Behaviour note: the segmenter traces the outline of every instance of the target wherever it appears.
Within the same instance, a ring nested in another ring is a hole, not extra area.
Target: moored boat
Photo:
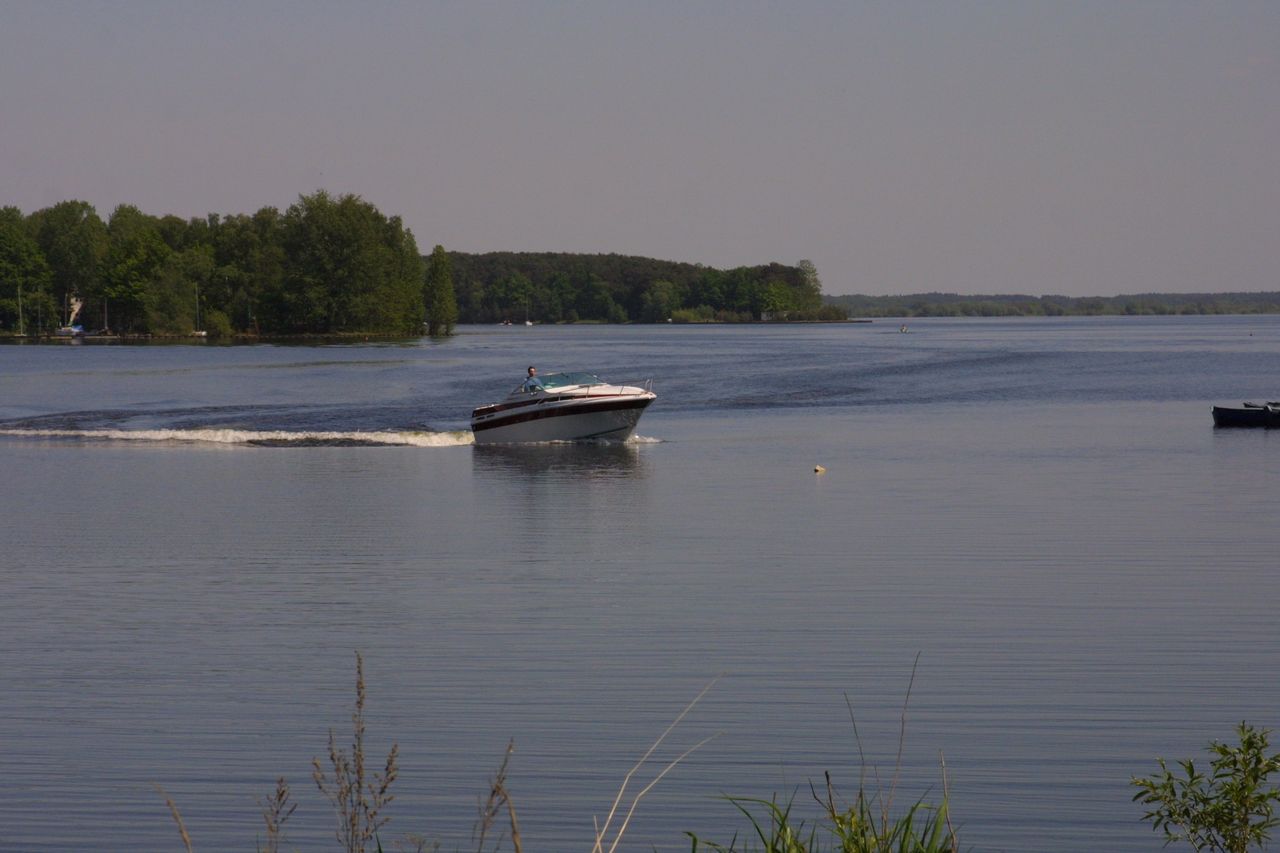
[[[1215,427],[1225,427],[1280,428],[1280,402],[1269,401],[1265,403],[1244,402],[1242,408],[1212,406],[1212,414]]]
[[[471,424],[476,444],[598,440],[624,441],[632,436],[641,414],[656,397],[648,380],[641,386],[611,385],[587,372],[548,374],[522,384],[500,402],[473,409]]]

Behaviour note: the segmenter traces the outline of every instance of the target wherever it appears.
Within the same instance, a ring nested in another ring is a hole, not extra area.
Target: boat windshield
[[[603,384],[597,375],[584,372],[571,372],[567,373],[556,373],[539,376],[542,386],[547,389],[578,385],[584,385]]]

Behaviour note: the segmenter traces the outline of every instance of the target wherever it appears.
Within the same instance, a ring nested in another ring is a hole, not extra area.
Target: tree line
[[[71,200],[25,215],[15,207],[0,208],[0,333],[46,334],[68,322],[75,306],[83,305],[75,321],[86,328],[130,335],[187,335],[199,329],[212,336],[249,335],[451,334],[456,322],[722,322],[845,318],[840,308],[824,306],[817,271],[809,261],[720,270],[701,265],[616,255],[446,252],[441,246],[425,259],[399,217],[387,217],[358,196],[319,192],[302,197],[283,212],[268,206],[253,214],[210,215],[190,219],[146,214],[133,205],[118,205],[104,222],[89,202]]]
[[[966,295],[939,293],[887,296],[844,295],[823,297],[826,302],[859,317],[1064,316],[1231,314],[1280,313],[1280,292],[1259,292],[1255,293],[1163,293],[1093,297],[1009,295]]]
[[[611,254],[522,253],[502,252],[473,254],[450,252],[460,320],[470,323],[519,322],[529,319],[541,322],[743,322],[767,320],[845,319],[842,309],[824,306],[820,281],[813,263],[802,260],[793,267],[776,263],[722,270],[702,265]]]
[[[130,205],[119,205],[104,222],[88,202],[68,200],[25,216],[15,207],[0,208],[0,329],[37,334],[67,323],[74,304],[84,303],[76,322],[90,329],[129,334],[188,334],[199,328],[214,336],[234,334],[421,334],[425,315],[425,267],[412,234],[397,217],[385,217],[374,206],[353,195],[332,196],[322,191],[301,198],[282,213],[268,206],[254,213],[187,219],[151,216]]]

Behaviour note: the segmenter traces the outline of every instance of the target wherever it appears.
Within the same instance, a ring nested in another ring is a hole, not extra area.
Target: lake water
[[[686,830],[724,842],[744,826],[721,794],[794,797],[810,816],[809,779],[855,790],[861,768],[850,708],[868,761],[888,784],[914,659],[898,803],[939,798],[942,755],[963,847],[983,851],[1160,850],[1160,838],[1141,822],[1128,778],[1155,770],[1155,757],[1192,757],[1242,719],[1271,728],[1280,722],[1276,485],[1280,472],[1280,432],[1213,429],[1208,405],[1280,397],[1280,317],[916,320],[808,327],[466,327],[451,341],[301,346],[0,346],[0,674],[0,847],[7,850],[176,849],[179,841],[155,782],[178,802],[197,850],[253,849],[262,827],[256,804],[284,774],[300,807],[286,828],[289,846],[331,849],[332,818],[310,779],[310,761],[349,726],[356,649],[365,656],[370,753],[399,744],[401,773],[384,841],[411,831],[468,850],[476,805],[510,738],[516,742],[509,780],[527,851],[585,850],[626,771],[702,687],[720,678],[665,742],[641,781],[703,737],[719,735],[673,769],[640,804],[622,849],[688,850]],[[631,445],[474,448],[466,431],[469,408],[502,397],[533,363],[543,371],[587,368],[615,381],[653,379],[658,396]]]

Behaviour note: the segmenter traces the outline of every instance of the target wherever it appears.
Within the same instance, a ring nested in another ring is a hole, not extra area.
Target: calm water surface
[[[659,751],[661,762],[719,732],[642,800],[624,849],[686,850],[685,830],[726,842],[741,825],[721,794],[792,796],[808,812],[808,782],[829,769],[842,789],[855,788],[860,768],[849,705],[868,761],[891,775],[902,704],[917,653],[899,800],[939,795],[939,755],[945,756],[963,846],[982,851],[1160,850],[1130,799],[1129,776],[1151,772],[1156,756],[1190,757],[1241,719],[1276,728],[1280,706],[1276,500],[1280,434],[1212,429],[1209,404],[1280,397],[1280,317],[942,321],[803,327],[468,328],[448,343],[228,347],[0,346],[0,674],[0,849],[174,849],[178,840],[154,782],[177,800],[198,849],[253,849],[262,825],[255,802],[284,774],[301,806],[287,828],[291,846],[323,849],[333,825],[310,779],[310,761],[350,716],[355,649],[365,655],[372,750],[400,744],[402,774],[386,838],[412,831],[467,850],[477,801],[510,738],[516,743],[509,779],[529,851],[585,850],[624,773],[702,686],[721,678]],[[473,448],[465,431],[470,407],[501,397],[533,362],[543,370],[588,368],[617,381],[653,378],[659,395],[632,445]]]

